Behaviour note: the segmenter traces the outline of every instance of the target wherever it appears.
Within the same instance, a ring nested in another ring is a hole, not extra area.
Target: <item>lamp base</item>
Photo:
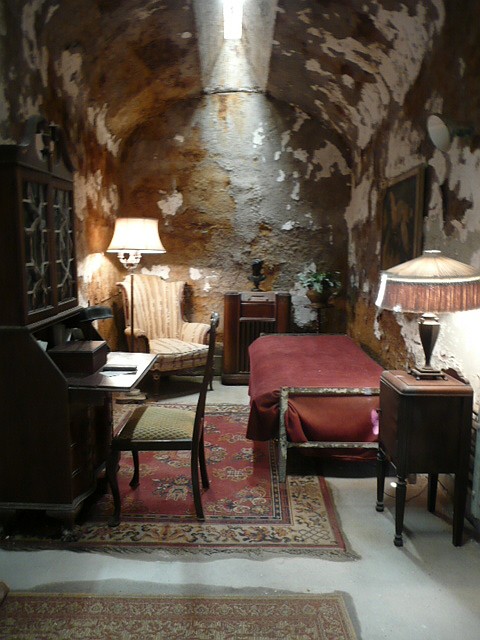
[[[412,368],[410,372],[415,378],[428,380],[445,379],[441,370],[433,368],[430,364],[431,357],[440,329],[439,319],[435,314],[426,312],[422,316],[418,321],[420,338],[423,348],[425,356],[425,364],[423,368],[417,367]]]
[[[429,380],[445,379],[445,375],[441,370],[437,369],[430,368],[424,367],[426,368],[419,368],[415,367],[409,369],[409,374],[415,377],[416,379]]]

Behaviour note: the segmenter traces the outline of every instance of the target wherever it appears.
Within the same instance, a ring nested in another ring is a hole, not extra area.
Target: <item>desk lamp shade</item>
[[[377,307],[403,313],[422,313],[419,323],[420,337],[425,355],[425,365],[422,369],[416,368],[411,372],[418,377],[436,378],[441,376],[441,372],[430,367],[430,359],[441,327],[436,313],[462,311],[480,308],[480,272],[471,266],[447,257],[437,250],[427,250],[419,257],[396,266],[382,272],[379,291],[376,302]]]

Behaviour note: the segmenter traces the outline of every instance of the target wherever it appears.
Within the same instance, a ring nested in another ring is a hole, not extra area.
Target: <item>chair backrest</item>
[[[203,432],[203,421],[205,410],[207,392],[213,375],[214,357],[216,338],[216,334],[219,322],[219,314],[216,312],[212,312],[210,320],[209,338],[207,359],[202,380],[200,392],[197,404],[193,437],[194,446],[199,444],[200,439]]]
[[[158,338],[180,338],[183,322],[182,308],[185,286],[185,281],[166,281],[158,276],[152,275],[134,274],[134,328],[143,330],[149,339]],[[130,326],[130,312],[131,280],[128,276],[123,282],[118,283],[122,290],[123,303],[126,325]]]

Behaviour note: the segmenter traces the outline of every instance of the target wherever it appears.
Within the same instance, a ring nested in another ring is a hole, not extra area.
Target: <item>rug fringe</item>
[[[72,546],[64,545],[56,549],[49,545],[35,543],[35,551],[52,550],[59,550],[77,553],[98,553],[111,556],[137,556],[141,554],[149,556],[155,555],[155,560],[162,559],[168,559],[173,556],[177,561],[179,556],[183,556],[185,561],[193,560],[198,561],[204,556],[205,561],[211,560],[213,556],[228,556],[229,559],[234,558],[258,560],[264,560],[289,556],[313,558],[338,561],[353,561],[360,560],[361,556],[354,552],[340,549],[313,549],[309,550],[283,548],[279,549],[250,549],[246,550],[230,549],[189,548],[185,547],[178,548],[138,547],[120,547],[110,546],[102,549],[86,546]],[[9,551],[32,551],[32,546],[27,543],[23,544],[17,542],[12,544],[1,544],[0,548]]]

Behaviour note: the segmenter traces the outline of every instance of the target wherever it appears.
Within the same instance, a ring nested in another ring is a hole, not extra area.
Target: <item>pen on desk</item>
[[[137,365],[116,364],[112,363],[113,364],[105,364],[101,371],[108,372],[121,372],[132,373],[137,371]]]

